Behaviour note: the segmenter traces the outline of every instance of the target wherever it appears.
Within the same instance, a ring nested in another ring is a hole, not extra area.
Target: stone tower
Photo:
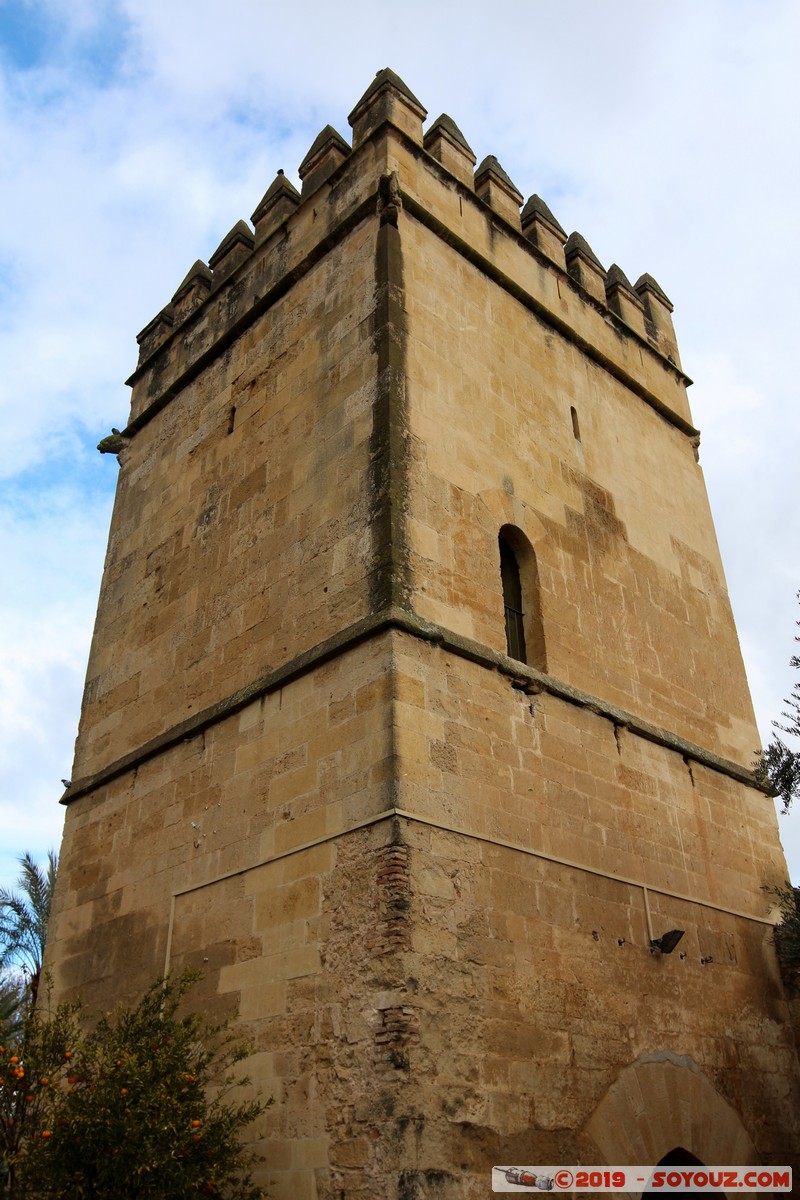
[[[443,115],[423,133],[424,108],[394,72],[382,70],[351,113],[352,145],[328,125],[300,165],[301,192],[280,172],[251,218],[238,224],[141,334],[128,427],[110,442],[121,468],[76,752],[49,958],[57,993],[100,1003],[136,996],[155,976],[189,963],[203,966],[202,1003],[234,1015],[253,1039],[252,1077],[276,1102],[261,1128],[272,1200],[488,1197],[492,1164],[655,1163],[672,1152],[715,1164],[790,1163],[797,1151],[798,1065],[761,888],[785,879],[773,808],[748,771],[757,737],[710,514],[666,295],[648,274],[632,285],[617,266],[605,270],[580,234],[567,235],[539,196],[524,198],[493,156],[477,162],[457,124]],[[674,951],[662,937],[683,930]]]

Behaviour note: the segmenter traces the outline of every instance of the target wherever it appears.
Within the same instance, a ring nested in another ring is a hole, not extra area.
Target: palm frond
[[[4,1039],[16,1036],[21,1028],[24,1019],[23,1010],[24,989],[20,980],[10,975],[0,976],[0,1036]]]
[[[19,858],[21,869],[16,890],[0,888],[0,970],[16,969],[27,974],[30,989],[35,993],[44,955],[58,865],[57,855],[50,850],[46,868],[40,867],[28,852]]]

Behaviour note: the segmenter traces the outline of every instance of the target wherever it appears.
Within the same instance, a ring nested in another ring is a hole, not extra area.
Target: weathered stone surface
[[[679,1144],[707,1162],[797,1162],[798,1064],[762,888],[785,878],[773,807],[748,774],[757,737],[702,478],[666,295],[647,275],[632,288],[618,267],[605,272],[581,238],[569,238],[535,196],[519,218],[516,191],[490,163],[487,177],[508,203],[489,208],[464,182],[471,153],[451,121],[421,145],[422,108],[398,77],[384,71],[356,108],[353,152],[333,141],[336,169],[304,198],[279,175],[247,228],[221,246],[210,290],[203,269],[191,274],[192,304],[150,323],[137,369],[71,785],[48,962],[57,993],[104,1005],[136,996],[161,971],[200,965],[202,1005],[237,1019],[253,1040],[253,1085],[276,1101],[254,1133],[268,1159],[262,1176],[272,1200],[487,1197],[493,1163],[654,1162]],[[514,541],[530,667],[508,656],[498,534]],[[653,953],[650,939],[676,927],[685,933],[674,954]]]

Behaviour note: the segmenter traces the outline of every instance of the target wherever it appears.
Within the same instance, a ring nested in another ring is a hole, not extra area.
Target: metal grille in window
[[[523,613],[507,605],[505,605],[505,619],[507,650],[509,657],[525,662],[525,644],[523,624]]]
[[[509,656],[523,662],[527,662],[524,632],[522,590],[518,563],[513,551],[501,534],[499,542],[501,565],[501,574],[507,646],[507,652]]]

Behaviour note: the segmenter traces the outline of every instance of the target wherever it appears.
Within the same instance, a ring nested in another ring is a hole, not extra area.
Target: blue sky
[[[41,856],[60,839],[60,778],[68,777],[117,467],[93,449],[101,436],[126,422],[129,399],[124,380],[136,364],[136,334],[168,300],[195,259],[208,257],[237,219],[249,217],[280,166],[291,178],[318,131],[329,122],[348,136],[347,115],[379,67],[392,65],[434,117],[447,110],[479,155],[495,154],[522,192],[542,194],[566,230],[579,229],[606,266],[617,261],[632,279],[648,270],[671,296],[696,425],[703,431],[701,454],[760,726],[765,735],[792,683],[800,522],[797,500],[800,427],[795,356],[800,237],[797,230],[800,7],[792,0],[674,0],[670,3],[514,0],[437,7],[411,0],[400,7],[363,3],[285,5],[269,0],[71,0],[0,0],[0,548],[0,884],[14,881],[16,855],[27,849]],[[800,813],[781,824],[795,879],[800,877]]]
[[[27,72],[61,66],[71,76],[78,70],[91,77],[95,86],[109,83],[116,67],[125,56],[129,42],[130,26],[122,7],[114,4],[96,5],[79,3],[75,5],[35,2],[28,0],[3,0],[0,10],[2,18],[2,51],[4,60],[10,70],[22,75]]]

